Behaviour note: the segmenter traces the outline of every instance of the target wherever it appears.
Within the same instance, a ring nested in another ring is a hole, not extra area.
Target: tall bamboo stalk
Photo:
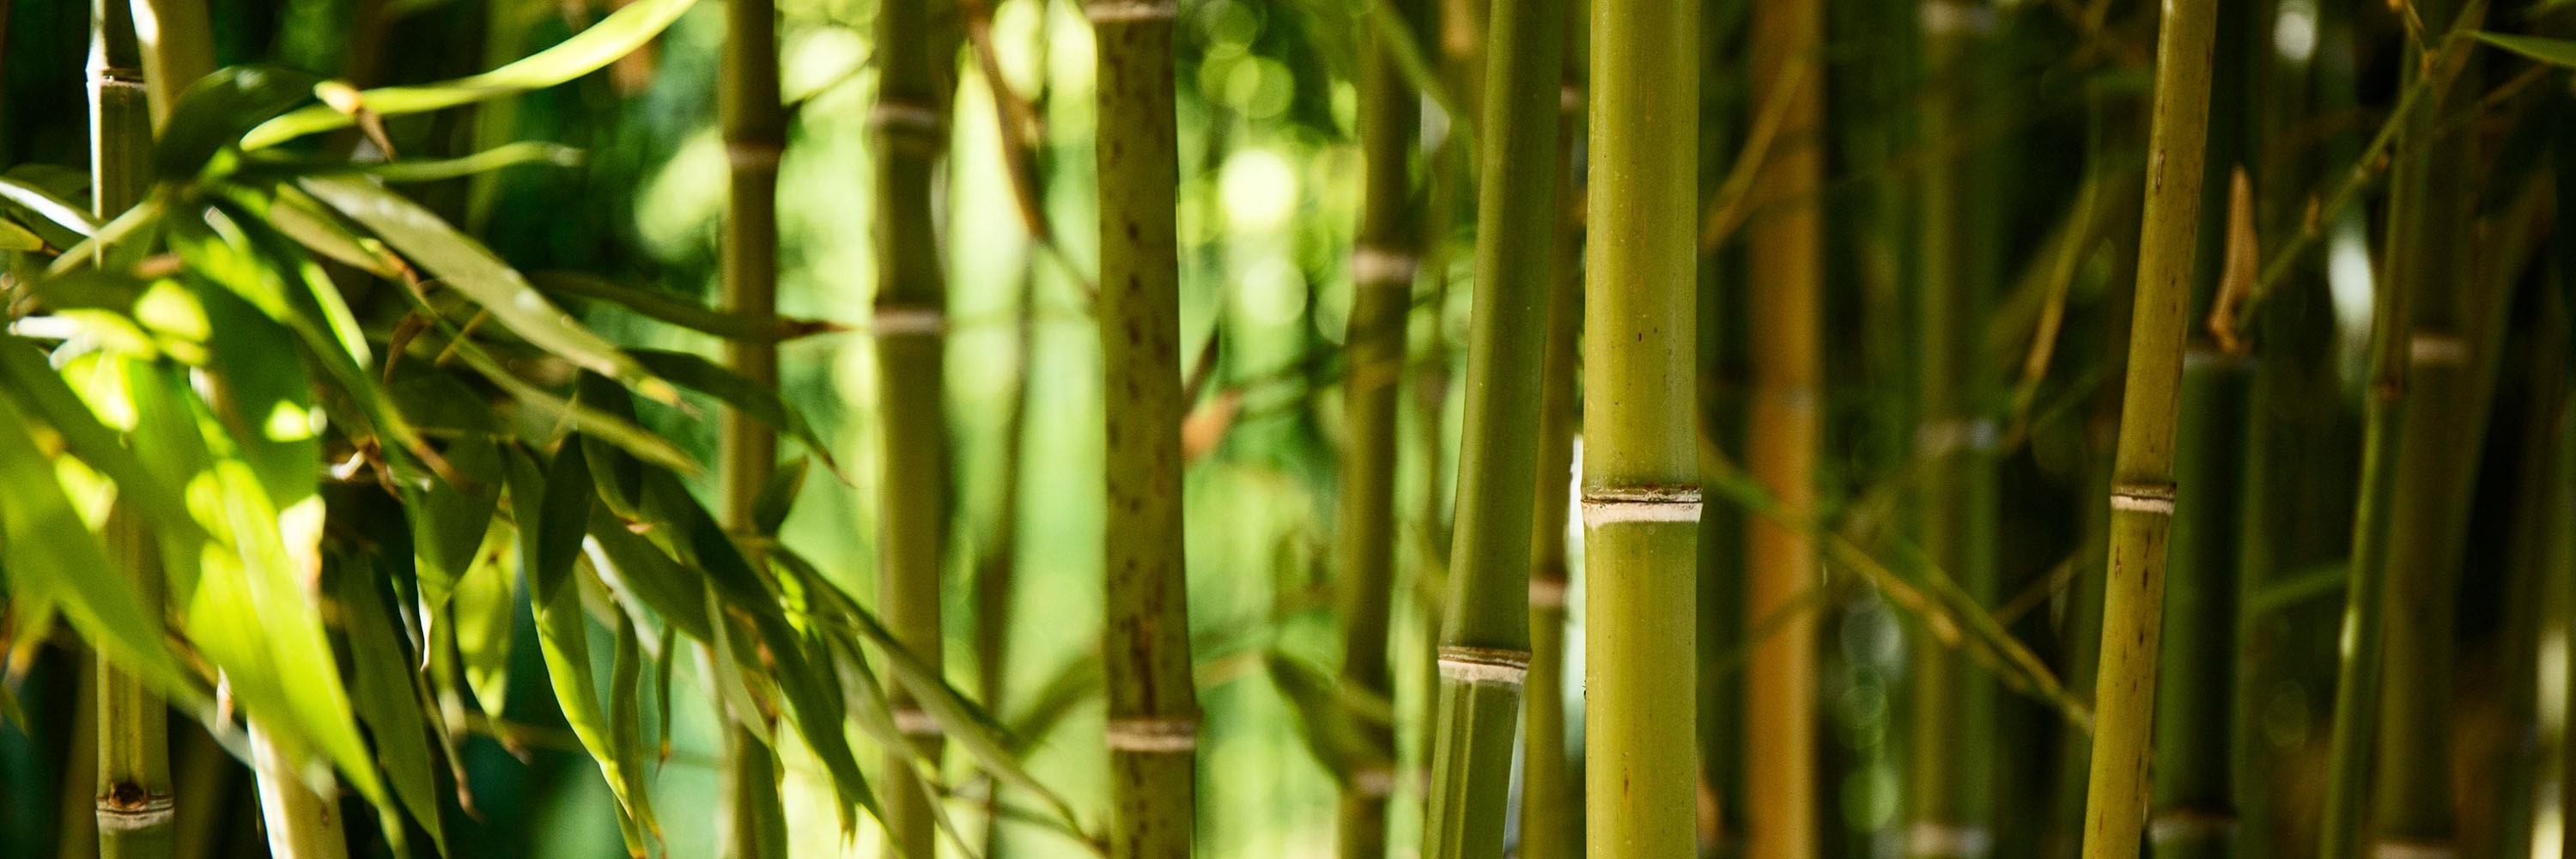
[[[2094,696],[2096,719],[2089,769],[2084,844],[2086,859],[2126,859],[2137,855],[2144,832],[2168,532],[2175,504],[2174,455],[2180,385],[2197,237],[2215,24],[2215,0],[2172,0],[2164,5],[2159,28],[2147,180],[2120,426],[2109,503],[2113,509],[2099,669]]]
[[[1563,689],[1566,634],[1568,573],[1567,518],[1578,411],[1576,388],[1580,366],[1584,222],[1575,158],[1579,136],[1585,134],[1586,8],[1567,4],[1559,109],[1555,199],[1559,214],[1555,237],[1554,274],[1547,304],[1539,398],[1540,408],[1529,593],[1531,646],[1523,715],[1524,739],[1518,856],[1522,859],[1569,859],[1581,855],[1576,836],[1574,775],[1565,742],[1567,728]]]
[[[1427,859],[1491,859],[1501,856],[1515,734],[1529,653],[1528,602],[1541,369],[1557,211],[1553,203],[1555,170],[1526,168],[1555,163],[1564,18],[1560,0],[1502,0],[1491,7],[1480,118],[1476,267],[1456,501],[1456,526],[1447,591],[1447,616],[1437,653],[1439,676],[1424,850]]]
[[[257,717],[247,720],[247,734],[252,753],[252,767],[257,774],[258,793],[272,859],[346,859],[346,841],[337,798],[307,783],[303,763],[290,748],[282,745]]]
[[[785,144],[785,121],[780,99],[775,7],[772,0],[728,0],[717,105],[730,169],[728,205],[721,229],[721,303],[728,311],[755,316],[774,316],[776,303],[777,172]],[[777,759],[757,732],[737,724],[727,729],[719,790],[718,852],[725,859],[778,859],[785,855],[786,832],[779,802]],[[737,410],[727,409],[722,416],[719,457],[725,522],[731,528],[751,528],[756,502],[776,464],[776,439],[771,429]],[[751,383],[773,389],[777,383],[777,351],[774,344],[727,340],[726,363]],[[762,713],[735,713],[733,719],[767,718]],[[731,658],[724,654],[708,654],[710,659]]]
[[[1344,411],[1350,442],[1342,460],[1335,552],[1343,580],[1342,607],[1346,626],[1341,677],[1346,686],[1372,697],[1391,700],[1394,686],[1388,656],[1396,538],[1394,499],[1398,457],[1397,416],[1419,239],[1409,180],[1419,129],[1420,97],[1407,82],[1383,35],[1371,39],[1362,64],[1359,130],[1364,157],[1363,207],[1351,265],[1354,291],[1345,345]],[[1342,859],[1382,859],[1386,854],[1387,798],[1396,780],[1391,767],[1350,773],[1339,800],[1339,841]],[[1367,741],[1392,764],[1395,745],[1393,726],[1367,722]],[[1399,0],[1395,12],[1419,33],[1428,21],[1424,2]]]
[[[148,86],[151,120],[156,127],[167,120],[171,107],[188,87],[216,69],[212,28],[205,0],[131,0],[130,8],[134,21],[144,76]]]
[[[1088,0],[1098,46],[1097,99],[1101,263],[1098,320],[1106,380],[1106,617],[1102,648],[1109,688],[1107,740],[1111,753],[1113,859],[1173,859],[1190,855],[1193,841],[1195,753],[1200,721],[1190,666],[1182,531],[1181,378],[1175,209],[1178,165],[1172,32],[1176,4],[1170,0]]]
[[[1751,388],[1745,457],[1752,475],[1777,498],[1787,522],[1804,521],[1815,508],[1815,460],[1821,436],[1823,272],[1824,81],[1820,70],[1825,0],[1784,0],[1757,4],[1751,10],[1751,80],[1761,94],[1750,115],[1758,120],[1776,99],[1786,99],[1773,148],[1750,193],[1755,212],[1745,227],[1750,256]],[[1745,628],[1769,630],[1751,649],[1745,680],[1745,775],[1747,854],[1762,857],[1815,856],[1821,852],[1818,787],[1816,619],[1797,604],[1821,578],[1821,564],[1813,541],[1802,529],[1759,516],[1747,521]]]
[[[2004,211],[1987,191],[1994,177],[1981,168],[1999,153],[1984,146],[1960,159],[1928,166],[1920,181],[1917,257],[1915,393],[1921,413],[1913,448],[1924,469],[1916,509],[1916,534],[1926,556],[1981,604],[1992,605],[1999,587],[1996,534],[2001,523],[1995,461],[1997,372],[1984,356],[1978,323],[1989,311],[2000,265],[1998,224]],[[1994,843],[1997,687],[1990,674],[1970,667],[1962,654],[1920,635],[1912,653],[1911,813],[1906,836],[1908,856],[1977,859],[1991,853]],[[1999,40],[1978,31],[1991,28],[1995,11],[1982,5],[1950,4],[1946,15],[1925,15],[1924,67],[1932,92],[1917,129],[1919,138],[1937,146],[1965,135],[1995,102],[1978,94],[1986,58]]]
[[[2223,859],[2231,855],[2238,820],[2232,781],[2237,595],[2240,514],[2249,362],[2220,348],[2198,325],[2187,339],[2181,384],[2176,479],[2192,490],[2177,498],[2170,537],[2170,573],[2160,659],[2165,679],[2157,700],[2150,828],[2153,853],[2159,859]],[[2257,28],[2248,0],[2218,0],[2215,14],[2224,22],[2214,38],[2206,162],[2221,166],[2205,171],[2200,205],[2208,227],[2200,230],[2189,318],[2206,318],[2221,286],[2234,217],[2253,218],[2250,175],[2244,172],[2251,124],[2249,74]]]
[[[1670,740],[1697,723],[1696,649],[1699,488],[1697,393],[1697,194],[1701,4],[1695,0],[1595,0],[1591,34],[1587,271],[1593,285],[1584,290],[1583,512],[1586,535],[1586,855],[1675,859],[1696,855],[1699,759]]]
[[[875,254],[878,282],[874,316],[883,424],[879,610],[900,644],[935,670],[942,662],[941,582],[950,515],[949,456],[944,400],[945,286],[933,205],[933,167],[945,146],[949,106],[939,63],[955,61],[931,35],[925,3],[896,2],[880,5],[876,43],[880,86],[870,120],[877,137]],[[930,857],[936,852],[937,820],[927,791],[898,788],[887,792],[884,821],[892,850],[900,856]],[[914,739],[912,750],[888,749],[885,773],[904,772],[917,756],[935,766],[942,753],[942,735],[903,689],[893,692],[897,720]]]
[[[102,655],[98,660],[96,814],[102,859],[169,856],[173,847],[174,797],[168,758],[166,706],[162,699]],[[93,35],[88,66],[93,214],[104,224],[142,200],[150,190],[152,134],[145,73],[130,8],[122,0],[92,0]],[[151,547],[152,533],[132,512],[120,508],[110,515],[109,535],[153,625],[159,625],[163,590],[159,554]]]

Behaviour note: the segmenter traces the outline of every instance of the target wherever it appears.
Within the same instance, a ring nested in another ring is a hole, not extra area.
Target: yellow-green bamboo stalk
[[[165,701],[102,656],[98,660],[96,811],[100,857],[168,857],[173,849],[174,797],[169,767]],[[130,8],[121,0],[93,0],[92,41],[88,65],[93,213],[102,224],[122,214],[150,192],[152,132],[144,64]],[[131,512],[120,508],[111,514],[109,532],[123,568],[157,627],[161,614],[162,578],[150,531]]]
[[[1700,5],[1696,0],[1595,0],[1591,23],[1587,271],[1592,285],[1584,290],[1583,511],[1586,539],[1586,855],[1614,859],[1680,859],[1696,855],[1698,757],[1671,742],[1696,726],[1697,538],[1700,503],[1695,360],[1697,353],[1697,201]]]
[[[1478,158],[1485,181],[1478,187],[1476,267],[1456,501],[1456,524],[1438,664],[1437,706],[1433,717],[1432,778],[1423,852],[1428,859],[1494,859],[1501,856],[1515,732],[1529,653],[1528,583],[1539,413],[1538,391],[1555,219],[1553,170],[1525,168],[1554,163],[1564,14],[1558,0],[1505,0],[1494,4],[1488,22]]]
[[[1176,208],[1178,161],[1172,40],[1175,0],[1087,0],[1097,46],[1097,155],[1101,240],[1100,296],[1097,308],[1106,398],[1106,617],[1102,645],[1108,688],[1107,744],[1111,753],[1111,859],[1176,859],[1190,855],[1193,846],[1195,761],[1200,725],[1190,663],[1182,527],[1181,383]]]
[[[2096,721],[2090,761],[2083,845],[2086,859],[2128,859],[2137,855],[2144,833],[2167,544],[2175,497],[2173,474],[2177,411],[2198,225],[2215,25],[2215,0],[2170,0],[2162,8],[2150,129],[2150,153],[2120,426],[2109,499],[2112,515],[2099,670],[2095,688]]]
[[[1349,442],[1342,461],[1335,555],[1343,580],[1342,607],[1345,626],[1342,683],[1370,697],[1392,701],[1394,687],[1388,656],[1396,534],[1394,498],[1398,458],[1397,416],[1419,240],[1411,199],[1411,168],[1419,134],[1420,97],[1406,81],[1384,34],[1371,36],[1361,67],[1359,132],[1365,161],[1362,213],[1351,265],[1354,293],[1345,344],[1344,412]],[[1392,766],[1395,745],[1393,727],[1363,720],[1368,746],[1384,756],[1385,765],[1348,773],[1339,801],[1339,846],[1342,859],[1382,859],[1386,854],[1387,798],[1396,780]],[[1395,13],[1419,33],[1427,22],[1420,0],[1397,0]]]
[[[1770,630],[1752,648],[1745,679],[1744,756],[1747,854],[1762,857],[1813,856],[1821,852],[1817,766],[1815,614],[1797,604],[1820,578],[1821,564],[1811,537],[1794,525],[1813,515],[1820,424],[1823,253],[1824,75],[1820,72],[1825,0],[1783,0],[1756,4],[1751,12],[1751,79],[1763,94],[1750,115],[1759,118],[1783,98],[1775,146],[1757,176],[1749,198],[1756,212],[1748,222],[1751,380],[1746,459],[1751,475],[1769,489],[1782,508],[1783,518],[1755,517],[1746,526],[1745,628]]]
[[[1523,716],[1524,739],[1518,856],[1522,859],[1570,859],[1581,854],[1577,838],[1575,777],[1564,741],[1567,732],[1563,692],[1567,628],[1568,548],[1566,539],[1574,437],[1581,419],[1576,394],[1581,356],[1583,210],[1577,182],[1576,144],[1586,130],[1584,83],[1588,42],[1584,25],[1587,9],[1568,3],[1559,111],[1555,196],[1558,213],[1553,280],[1547,303],[1547,328],[1544,336],[1529,596],[1531,649]]]
[[[156,128],[167,120],[171,107],[188,87],[215,70],[212,28],[205,0],[131,0],[130,6],[140,51],[142,69],[147,82],[151,121]]]
[[[932,199],[934,166],[946,144],[949,101],[939,64],[954,59],[931,34],[926,3],[897,2],[879,6],[876,41],[880,88],[870,119],[877,138],[875,254],[878,278],[875,312],[883,441],[880,519],[879,611],[903,647],[935,669],[942,663],[941,582],[949,520],[949,455],[943,391],[945,287]],[[937,821],[929,792],[899,787],[886,792],[884,823],[895,855],[928,858],[936,851]],[[944,744],[936,727],[900,688],[894,692],[897,721],[915,736],[912,750],[888,749],[885,773],[903,773],[916,755],[935,766]]]
[[[776,180],[785,140],[776,43],[776,14],[773,0],[727,0],[725,37],[721,53],[718,109],[729,166],[729,200],[722,226],[720,256],[722,306],[735,313],[764,317],[776,313]],[[779,801],[776,755],[754,730],[736,724],[727,728],[719,784],[718,853],[725,859],[781,859],[786,853],[785,821]],[[720,478],[726,527],[750,529],[758,497],[776,466],[776,438],[769,428],[736,409],[723,412],[719,444]],[[726,343],[726,363],[750,383],[773,389],[778,381],[776,344],[731,340]],[[733,719],[768,718],[762,713],[734,713]],[[710,659],[730,658],[717,652]]]
[[[309,781],[305,761],[277,739],[256,717],[247,720],[247,734],[253,757],[251,764],[257,775],[258,791],[272,859],[345,859],[347,853],[343,824],[335,796]]]

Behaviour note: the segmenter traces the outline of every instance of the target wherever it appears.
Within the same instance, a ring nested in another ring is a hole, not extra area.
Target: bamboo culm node
[[[1587,488],[1582,497],[1583,518],[1586,529],[1626,523],[1659,522],[1697,523],[1700,519],[1702,508],[1701,494],[1697,486],[1662,486],[1658,487]]]
[[[1985,827],[1945,824],[1926,821],[1919,821],[1907,827],[1907,855],[1951,857],[1955,859],[1974,859],[1990,855],[1993,847],[1992,832]]]
[[[2175,488],[2170,484],[2126,483],[2114,486],[2110,495],[2110,504],[2114,511],[2143,513],[2160,516],[2171,516],[2174,510]]]
[[[1186,754],[1194,752],[1198,746],[1199,722],[1192,718],[1115,718],[1106,725],[1106,743],[1112,751],[1146,754]]]
[[[1438,649],[1439,672],[1442,678],[1468,684],[1519,689],[1526,675],[1530,655],[1528,651],[1448,645]]]

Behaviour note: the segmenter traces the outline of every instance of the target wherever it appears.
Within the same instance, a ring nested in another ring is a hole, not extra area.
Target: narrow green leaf
[[[638,349],[632,351],[633,357],[649,371],[682,386],[707,394],[776,429],[794,436],[830,470],[838,476],[838,465],[829,453],[830,447],[796,409],[785,403],[770,386],[754,384],[734,372],[699,355],[659,350]]]
[[[505,714],[516,617],[518,578],[511,557],[521,534],[493,522],[474,559],[457,581],[448,605],[467,686],[485,713],[495,716]]]
[[[575,578],[583,531],[577,523],[587,522],[591,498],[588,474],[576,445],[565,445],[552,463],[542,469],[525,450],[511,449],[510,492],[541,652],[553,692],[570,729],[595,761],[620,805],[621,826],[630,855],[645,856],[641,828],[633,823],[635,802],[627,793],[631,783],[613,746],[608,714],[600,702],[588,642],[588,627]]]
[[[642,705],[640,690],[642,662],[639,633],[634,619],[622,610],[613,612],[617,622],[609,706],[611,758],[618,762],[619,798],[628,803],[628,813],[621,822],[642,831],[629,835],[631,855],[644,856],[637,845],[647,836],[658,839],[661,833],[650,803],[651,787],[643,745],[640,713]]]
[[[603,505],[592,508],[588,534],[595,540],[608,564],[599,570],[619,592],[633,595],[671,626],[695,641],[712,641],[713,637],[704,583],[643,536],[630,530]]]
[[[475,560],[498,503],[503,479],[503,462],[497,448],[488,438],[469,436],[453,442],[443,453],[450,466],[468,485],[459,485],[436,479],[423,489],[406,489],[405,512],[410,518],[416,565],[425,602],[442,607]]]
[[[342,219],[318,200],[290,182],[275,185],[268,220],[270,225],[320,255],[384,278],[399,278],[405,269],[403,263],[378,240],[361,236],[342,223]]]
[[[779,316],[755,317],[710,308],[691,301],[650,289],[630,286],[591,275],[572,272],[538,272],[529,276],[536,287],[551,294],[613,302],[646,317],[721,338],[747,342],[776,342],[817,334],[845,331],[846,327],[828,321]]]
[[[576,168],[585,161],[582,150],[545,141],[518,141],[456,158],[411,159],[357,164],[316,158],[280,156],[261,153],[252,157],[261,167],[296,173],[350,173],[392,183],[413,183],[451,180],[515,166],[537,164]]]
[[[81,208],[31,183],[0,176],[0,200],[38,216],[51,223],[79,236],[91,236],[99,225]]]
[[[366,227],[449,286],[473,299],[491,313],[493,318],[537,346],[579,366],[615,378],[649,398],[674,403],[678,396],[668,383],[653,377],[631,358],[550,303],[519,274],[485,248],[423,208],[396,194],[358,179],[314,177],[301,180],[301,187]]]
[[[2576,68],[2576,40],[2561,39],[2480,31],[2474,34],[2476,38],[2489,44],[2540,62],[2567,68]]]
[[[775,537],[792,509],[808,471],[808,460],[799,457],[774,470],[756,498],[751,512],[754,533],[763,537]]]
[[[588,29],[550,48],[488,72],[437,84],[376,88],[357,93],[357,103],[363,110],[386,116],[432,111],[558,85],[590,73],[646,44],[689,8],[695,0],[638,0],[619,9]],[[243,141],[247,150],[267,147],[302,135],[348,127],[355,117],[327,105],[317,105],[279,117],[258,128]]]
[[[0,218],[0,251],[29,252],[39,251],[47,247],[48,243],[35,232],[11,220]]]
[[[25,339],[12,336],[0,341],[0,379],[14,404],[60,434],[69,453],[117,484],[121,502],[134,504],[152,520],[156,529],[169,531],[172,536],[202,540],[204,535],[191,518],[175,482],[150,468],[118,439],[116,432],[99,421],[96,411],[68,386],[41,351]],[[129,393],[115,406],[131,416],[136,408]],[[174,475],[184,481],[186,474]]]
[[[313,98],[315,85],[323,79],[307,72],[278,66],[237,66],[219,70],[190,86],[171,110],[167,123],[160,129],[154,150],[154,168],[160,180],[179,181],[196,177],[221,151],[242,141],[244,133]]]
[[[398,622],[387,609],[382,576],[371,559],[345,555],[339,558],[335,592],[346,616],[345,627],[354,669],[352,694],[357,713],[373,737],[377,762],[382,766],[393,795],[429,835],[437,852],[447,855],[423,702],[412,679],[414,658],[396,631]],[[399,821],[387,819],[387,832],[399,831]]]
[[[12,598],[39,601],[57,607],[89,642],[156,688],[184,693],[179,670],[141,600],[125,577],[100,573],[111,568],[107,551],[76,512],[58,479],[55,465],[28,431],[33,425],[11,404],[0,400],[0,484],[10,488],[0,494],[0,563],[8,572]]]

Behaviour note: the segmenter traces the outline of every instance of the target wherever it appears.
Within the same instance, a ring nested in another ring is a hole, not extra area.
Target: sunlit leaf
[[[400,627],[386,606],[381,577],[373,564],[363,558],[344,556],[339,560],[334,591],[346,617],[345,629],[351,653],[353,705],[373,738],[376,755],[395,798],[426,831],[440,854],[447,854],[423,703],[412,680],[413,658],[397,632]],[[398,822],[388,818],[386,830],[389,836],[400,831]]]
[[[450,601],[450,613],[466,683],[485,713],[497,716],[505,712],[516,616],[518,576],[512,575],[517,565],[511,557],[517,541],[524,536],[496,524],[487,534],[478,554],[456,583]]]
[[[369,89],[356,93],[355,106],[375,114],[388,116],[444,109],[561,84],[596,70],[646,44],[691,6],[695,0],[636,0],[586,30],[553,47],[488,72],[436,84]],[[354,123],[355,116],[329,105],[316,105],[278,118],[254,130],[244,141],[245,148],[263,148],[303,135],[346,127]]]
[[[629,812],[620,822],[628,829],[642,831],[628,833],[630,854],[643,855],[638,846],[646,835],[658,839],[660,830],[651,807],[651,781],[646,767],[640,715],[642,705],[640,685],[643,658],[636,622],[623,611],[615,612],[616,626],[610,697],[610,750],[606,759],[616,761],[619,770],[611,778]],[[673,657],[666,652],[664,663]]]
[[[500,322],[536,346],[584,368],[615,378],[653,399],[672,403],[678,396],[669,384],[651,376],[635,361],[543,298],[521,275],[489,251],[425,209],[399,195],[357,179],[316,177],[302,180],[301,187],[366,227],[439,279],[440,283],[472,298]]]
[[[93,234],[99,225],[79,207],[31,183],[0,176],[0,200],[32,213],[57,226],[74,234],[85,237]]]
[[[203,535],[190,518],[176,482],[151,468],[117,438],[116,432],[98,420],[97,414],[59,376],[43,353],[22,338],[10,337],[0,341],[0,381],[16,406],[58,432],[70,453],[117,484],[120,503],[134,505],[159,527],[177,536],[202,539]],[[117,387],[124,401],[117,404],[130,418],[136,408],[120,377]],[[108,364],[103,372],[115,372],[122,367]]]
[[[29,433],[33,425],[13,406],[0,400],[0,484],[9,488],[0,494],[0,564],[7,568],[13,598],[31,598],[58,608],[88,640],[154,687],[175,692],[183,689],[177,665],[165,647],[159,627],[125,576],[106,573],[115,569],[98,538],[81,519],[60,485],[52,462]]]

